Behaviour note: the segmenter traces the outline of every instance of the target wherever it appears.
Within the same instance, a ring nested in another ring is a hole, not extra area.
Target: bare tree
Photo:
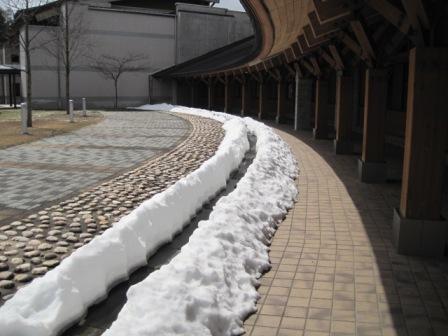
[[[27,114],[27,121],[28,127],[32,127],[32,83],[31,60],[31,54],[33,50],[42,47],[41,45],[33,42],[46,27],[31,31],[30,26],[34,22],[36,13],[41,9],[39,8],[50,1],[48,0],[3,0],[7,7],[15,13],[13,28],[15,37],[18,38],[18,42],[24,53],[24,68],[23,70],[26,74],[26,92]]]
[[[144,68],[142,61],[146,59],[145,55],[139,54],[133,54],[131,53],[126,56],[122,57],[113,56],[109,55],[103,55],[94,61],[91,67],[99,72],[104,78],[108,80],[112,80],[114,84],[115,94],[115,100],[114,107],[118,109],[118,85],[120,77],[125,73],[142,71]]]
[[[53,57],[57,60],[61,62],[64,68],[65,77],[66,105],[66,111],[69,115],[69,101],[71,97],[70,92],[70,76],[76,60],[82,56],[86,55],[90,45],[87,38],[88,28],[83,15],[78,6],[66,0],[59,5],[59,24],[49,31],[49,43],[45,45],[44,49]]]

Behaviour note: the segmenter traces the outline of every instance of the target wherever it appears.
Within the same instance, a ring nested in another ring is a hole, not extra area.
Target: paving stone
[[[0,246],[0,257],[10,256],[19,258],[23,256],[28,262],[18,270],[28,272],[15,274],[14,281],[30,281],[25,275],[39,276],[45,274],[44,270],[55,267],[74,250],[83,246],[91,241],[93,237],[100,235],[136,207],[143,201],[160,192],[186,174],[196,169],[215,152],[221,141],[224,134],[220,123],[213,120],[192,116],[183,116],[179,118],[170,116],[168,120],[176,120],[178,126],[182,126],[181,133],[175,128],[166,129],[166,120],[158,125],[152,122],[144,127],[144,132],[152,132],[160,134],[164,138],[135,138],[136,134],[142,126],[140,122],[137,129],[133,129],[126,141],[134,142],[138,146],[143,146],[147,140],[155,147],[159,141],[161,150],[174,146],[188,134],[186,140],[173,150],[154,159],[144,153],[138,150],[135,158],[131,158],[121,151],[113,161],[113,167],[123,169],[119,162],[125,162],[125,167],[130,167],[129,162],[137,162],[147,161],[139,167],[124,173],[100,185],[78,195],[30,215],[9,228],[5,227],[5,231],[16,231],[11,240],[22,239],[20,246],[15,248],[5,240],[6,245]],[[96,181],[105,177],[101,174],[84,172],[77,174],[72,172],[61,175],[56,171],[40,169],[38,174],[33,170],[32,178],[35,185],[41,184],[46,186],[36,189],[40,192],[53,192],[47,181],[54,178],[66,182],[68,176],[76,189],[83,187],[82,181]],[[35,162],[36,157],[50,165],[58,161],[68,165],[77,163],[79,159],[66,158],[62,160],[50,159],[55,153],[45,156],[40,153],[50,142],[54,146],[53,141],[59,142],[59,137],[34,143],[33,152],[28,157],[30,163]],[[104,156],[98,152],[81,151],[88,161],[91,155],[93,165],[100,164]],[[25,171],[18,169],[6,171],[0,168],[0,180],[13,173],[21,178],[26,176]],[[62,146],[72,146],[77,142],[89,137],[89,133],[81,132],[83,136],[73,137]],[[110,146],[110,142],[116,141],[117,136],[107,136],[103,146]],[[95,141],[88,145],[97,146],[103,137],[95,137]],[[0,290],[0,304],[10,292],[5,293]],[[121,113],[112,113],[113,118],[121,117]],[[168,139],[170,133],[177,133],[172,139]],[[11,158],[16,154],[7,152],[7,156]],[[125,128],[119,121],[120,132]],[[136,116],[124,112],[123,116]],[[72,147],[63,151],[72,152]],[[0,195],[0,207],[2,203],[2,195]],[[166,140],[166,146],[160,144]],[[58,190],[57,197],[62,197]]]
[[[0,288],[7,289],[11,289],[15,287],[15,283],[13,281],[7,280],[0,280]]]
[[[14,273],[9,271],[2,271],[4,272],[0,272],[0,280],[10,280],[14,278]]]
[[[28,274],[17,274],[14,279],[15,282],[21,283],[25,283],[29,282],[34,278]]]
[[[25,273],[30,271],[31,269],[31,264],[29,263],[24,263],[15,267],[14,272],[17,273]]]
[[[60,263],[60,261],[56,259],[51,259],[53,260],[47,260],[42,263],[43,266],[50,268],[52,268],[56,266]]]
[[[36,275],[36,276],[40,275],[44,275],[48,271],[48,267],[37,267],[35,268],[31,271],[32,275]]]

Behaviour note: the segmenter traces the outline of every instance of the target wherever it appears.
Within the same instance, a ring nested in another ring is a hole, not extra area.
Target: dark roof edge
[[[229,70],[240,67],[252,61],[257,58],[261,50],[262,43],[261,34],[261,29],[258,21],[250,6],[249,7],[244,0],[241,3],[245,9],[251,20],[254,31],[254,35],[214,50],[210,52],[182,63],[161,70],[152,74],[155,77],[165,77],[178,78],[202,75]],[[207,66],[206,61],[212,61],[215,57],[215,66],[194,70],[194,66],[196,64],[200,67],[201,63]],[[221,57],[231,54],[233,50],[235,58],[230,60],[226,59],[219,62]],[[193,69],[189,71],[189,67]]]

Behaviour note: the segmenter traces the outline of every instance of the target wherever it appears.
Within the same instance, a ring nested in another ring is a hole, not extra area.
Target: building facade
[[[171,80],[161,80],[152,78],[151,74],[159,70],[187,60],[251,35],[253,31],[249,17],[244,13],[236,12],[210,6],[211,1],[142,1],[79,0],[67,2],[69,8],[64,10],[66,2],[57,2],[52,6],[45,6],[35,14],[35,24],[30,27],[32,39],[31,63],[33,104],[35,108],[63,108],[65,103],[65,72],[64,43],[57,37],[66,31],[73,36],[69,43],[71,50],[70,96],[75,102],[75,108],[81,104],[81,98],[87,98],[89,107],[107,108],[114,106],[115,96],[114,81],[106,76],[97,68],[100,60],[132,58],[136,59],[132,64],[134,69],[123,73],[118,82],[118,102],[120,107],[134,106],[150,102],[174,101],[176,94],[176,87]],[[22,71],[21,80],[22,97],[26,97],[26,73]],[[68,18],[69,28],[65,30],[61,23],[65,14]],[[25,65],[25,51],[21,46],[20,63]]]

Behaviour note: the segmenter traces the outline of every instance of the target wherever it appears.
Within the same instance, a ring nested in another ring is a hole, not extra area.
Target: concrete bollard
[[[74,104],[73,100],[69,100],[69,118],[71,123],[75,122],[74,121]]]
[[[86,104],[86,98],[82,98],[82,105],[83,117],[87,117]]]
[[[27,103],[21,103],[21,134],[28,134],[27,127],[28,116],[27,109]]]

